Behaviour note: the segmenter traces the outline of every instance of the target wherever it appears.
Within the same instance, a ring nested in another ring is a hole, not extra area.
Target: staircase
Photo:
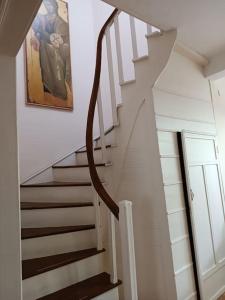
[[[52,166],[52,181],[32,180],[32,183],[21,184],[21,222],[22,226],[21,235],[22,240],[23,300],[43,299],[48,300],[82,300],[86,299],[107,300],[138,300],[132,215],[132,203],[128,201],[114,201],[112,197],[113,193],[113,181],[114,171],[122,168],[122,164],[133,128],[137,114],[149,90],[149,85],[153,85],[167,62],[177,33],[171,32],[162,34],[145,23],[146,31],[143,36],[147,44],[148,54],[143,56],[139,56],[134,17],[129,16],[129,23],[132,40],[133,62],[135,78],[131,80],[126,80],[124,74],[119,23],[119,16],[120,12],[116,9],[104,25],[100,33],[98,41],[96,70],[89,110],[86,137],[86,146]],[[106,37],[107,64],[110,94],[109,98],[112,117],[112,126],[105,131],[103,108],[100,80],[102,62],[102,43]],[[121,276],[122,282],[118,279],[117,262],[117,220],[119,225],[122,271]],[[95,110],[98,106],[99,137],[93,138],[93,127]],[[148,79],[143,74],[146,70],[150,70]],[[116,61],[112,49],[112,43],[116,50]],[[111,32],[114,28],[115,40],[112,40]],[[121,97],[120,102],[116,97],[118,90]],[[131,101],[136,94],[138,101]],[[122,287],[122,294],[119,295],[119,287]],[[117,159],[118,152],[123,154]],[[117,64],[117,76],[114,68]],[[161,55],[162,59],[155,65]]]
[[[22,260],[23,280],[23,300],[42,299],[61,299],[65,300],[74,299],[107,299],[118,300],[118,287],[122,281],[112,283],[104,263],[107,258],[106,251],[99,243],[99,239],[96,227],[100,225],[97,219],[100,211],[100,202],[95,203],[96,194],[92,187],[87,161],[86,149],[82,149],[76,152],[76,161],[74,156],[74,164],[61,163],[52,167],[54,180],[49,182],[21,185],[21,210],[22,228],[21,233],[23,262]],[[110,164],[100,163],[101,155],[101,149],[96,141],[95,153],[96,165],[104,182],[106,169],[111,169]],[[107,144],[107,155],[110,160],[111,144]]]

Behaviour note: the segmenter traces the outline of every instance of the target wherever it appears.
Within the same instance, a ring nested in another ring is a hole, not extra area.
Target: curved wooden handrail
[[[102,43],[106,30],[111,23],[118,14],[118,9],[115,9],[102,28],[99,35],[97,44],[96,65],[93,85],[91,97],[89,107],[87,123],[86,134],[86,141],[87,155],[90,173],[93,185],[97,193],[117,219],[119,219],[119,208],[117,204],[113,200],[104,187],[98,175],[95,164],[94,160],[93,143],[93,127],[95,111],[97,101],[100,82],[101,71],[102,59]]]

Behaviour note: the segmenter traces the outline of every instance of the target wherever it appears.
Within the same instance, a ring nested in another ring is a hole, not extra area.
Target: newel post
[[[122,255],[123,277],[124,294],[125,300],[138,300],[137,287],[136,267],[135,256],[134,239],[133,226],[132,205],[131,201],[124,200],[119,203],[120,212],[119,215],[119,221],[121,240]]]

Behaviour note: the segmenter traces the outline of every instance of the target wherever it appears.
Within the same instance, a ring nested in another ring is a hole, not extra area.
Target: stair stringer
[[[134,232],[138,281],[138,291],[140,300],[149,299],[172,300],[177,299],[176,290],[174,279],[172,255],[169,237],[169,229],[164,198],[163,181],[161,172],[160,157],[158,146],[153,99],[153,93],[152,89],[168,63],[171,54],[177,37],[177,30],[160,33],[150,37],[149,41],[151,48],[149,59],[135,63],[136,81],[130,84],[121,87],[122,91],[123,105],[119,113],[120,126],[114,129],[115,133],[117,148],[113,149],[112,154],[112,162],[113,196],[117,201],[124,200],[129,200],[133,202]],[[117,265],[121,266],[121,262]]]

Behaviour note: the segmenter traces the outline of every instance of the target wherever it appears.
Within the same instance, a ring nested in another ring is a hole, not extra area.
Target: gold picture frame
[[[25,43],[26,71],[27,81],[26,79],[27,91],[27,95],[26,104],[66,110],[73,110],[73,100],[72,81],[70,41],[69,26],[68,3],[62,0],[44,0],[33,23],[27,35]]]

